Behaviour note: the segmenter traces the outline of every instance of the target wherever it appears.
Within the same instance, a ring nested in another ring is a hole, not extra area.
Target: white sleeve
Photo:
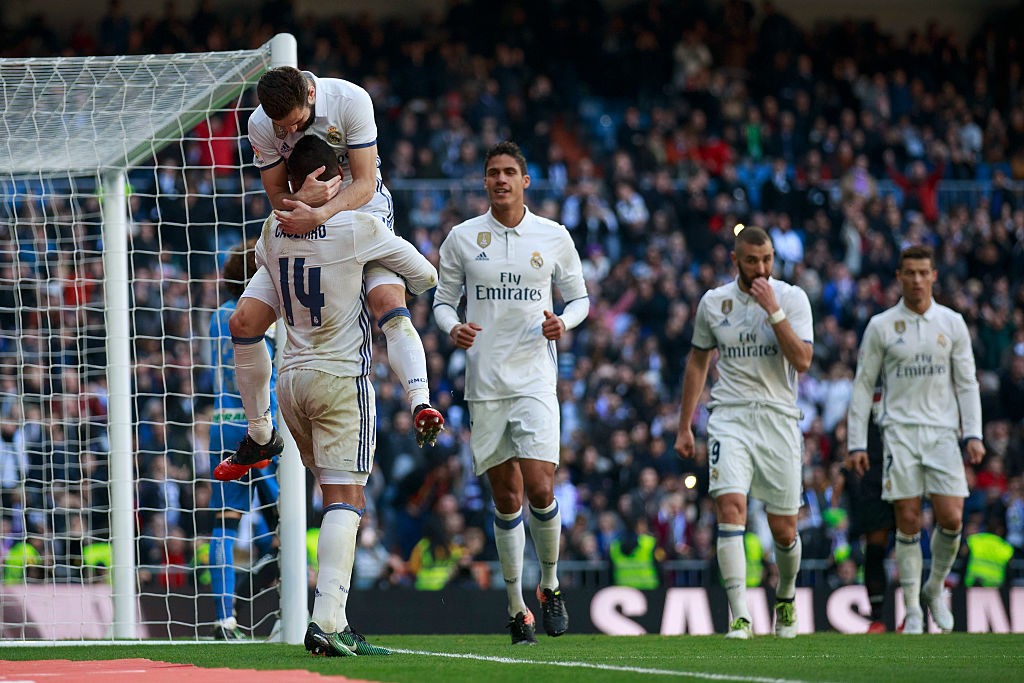
[[[708,292],[702,297],[698,305],[697,312],[695,316],[694,329],[691,341],[691,345],[702,350],[709,350],[717,347],[718,345],[707,319],[707,300]]]
[[[248,138],[253,151],[253,164],[259,171],[276,164],[281,158],[274,139],[273,124],[259,106],[249,117],[247,132]]]
[[[580,257],[570,235],[564,226],[560,226],[562,231],[562,239],[560,243],[562,252],[553,269],[553,281],[565,302],[570,302],[587,297],[587,291]]]
[[[959,408],[963,439],[975,438],[982,439],[982,418],[979,386],[976,375],[976,368],[969,331],[961,315],[957,315],[955,323],[956,333],[953,340],[952,363],[952,377],[957,401]]]
[[[358,148],[367,147],[377,143],[377,129],[374,116],[374,107],[371,97],[365,89],[355,86],[352,93],[353,97],[348,106],[344,130],[346,146],[350,148]]]
[[[590,304],[588,297],[582,297],[568,302],[560,316],[561,319],[567,330],[572,329],[576,327],[585,320],[589,312]]]
[[[847,434],[848,452],[867,449],[868,418],[871,412],[875,386],[881,368],[884,351],[874,318],[873,318],[865,330],[858,356],[858,361],[847,418]]]
[[[457,308],[462,295],[464,280],[464,273],[458,251],[456,233],[453,229],[442,243],[439,250],[439,279],[437,288],[434,295],[433,309],[436,323],[443,332],[449,334],[453,328],[461,322],[459,318]]]
[[[814,333],[811,307],[806,293],[799,287],[793,286],[789,291],[787,306],[784,310],[794,331],[801,340],[811,343],[814,341]]]

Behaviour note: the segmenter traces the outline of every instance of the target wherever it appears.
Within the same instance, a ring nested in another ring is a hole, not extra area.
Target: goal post
[[[213,625],[209,561],[202,555],[212,525],[209,439],[213,397],[210,320],[227,294],[220,271],[231,248],[257,233],[269,210],[243,129],[255,102],[253,84],[269,67],[296,63],[295,38],[283,33],[255,50],[189,54],[0,60],[0,516],[0,640],[203,638]],[[307,610],[305,474],[292,440],[279,463],[279,580],[259,578],[259,550],[268,546],[266,500],[257,496],[243,519],[236,546],[239,624],[256,636],[266,636],[277,621],[284,641],[301,643]]]

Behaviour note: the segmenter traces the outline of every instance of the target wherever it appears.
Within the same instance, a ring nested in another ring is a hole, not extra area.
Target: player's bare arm
[[[458,348],[465,349],[469,349],[474,344],[477,333],[483,329],[478,323],[466,322],[468,323],[461,323],[452,328],[450,332],[451,338]]]
[[[712,349],[706,349],[692,348],[687,361],[683,381],[681,407],[675,449],[682,458],[691,458],[694,454],[694,436],[691,428],[693,415],[696,409],[699,398],[703,391],[712,355]]]
[[[542,332],[544,337],[549,340],[556,341],[560,339],[565,330],[565,326],[563,322],[560,318],[550,311],[544,310],[545,321],[542,324]]]
[[[807,342],[799,338],[788,319],[784,318],[773,325],[774,331],[784,356],[798,372],[805,372],[809,369],[813,356],[813,346]],[[765,277],[757,277],[750,283],[750,293],[762,308],[771,316],[781,310],[775,296],[774,290]]]
[[[376,190],[376,173],[377,145],[369,147],[349,150],[348,157],[352,182],[339,190],[324,204],[317,206],[303,201],[285,197],[281,198],[282,210],[275,206],[275,214],[280,222],[282,231],[288,234],[305,234],[324,222],[338,212],[358,209],[368,203]],[[326,182],[335,182],[340,185],[342,177],[338,176]],[[307,187],[304,182],[303,191]]]
[[[290,189],[286,163],[280,163],[272,167],[261,171],[261,179],[266,193],[274,209],[280,211],[287,209],[286,200],[300,202],[312,207],[318,207],[325,204],[336,195],[341,183],[341,176],[336,176],[326,181],[317,180],[318,176],[325,171],[325,167],[321,166],[306,177],[298,191],[292,193]]]

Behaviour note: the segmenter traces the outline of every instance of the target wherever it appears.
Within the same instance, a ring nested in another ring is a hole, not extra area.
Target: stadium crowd
[[[532,209],[567,226],[582,253],[592,302],[589,320],[559,345],[563,453],[555,490],[565,525],[563,559],[608,561],[612,547],[653,535],[662,560],[710,560],[715,526],[704,457],[683,461],[672,451],[694,312],[702,292],[733,277],[728,255],[734,223],[762,224],[773,235],[779,276],[805,288],[814,309],[815,351],[812,369],[801,377],[805,502],[799,517],[805,558],[823,561],[835,583],[855,581],[859,545],[846,535],[848,502],[844,494],[845,422],[860,335],[870,317],[897,302],[896,257],[906,244],[931,244],[939,257],[938,299],[962,313],[971,331],[982,389],[987,459],[970,476],[964,533],[995,528],[1024,559],[1024,64],[1012,17],[995,15],[966,41],[934,23],[895,38],[870,22],[839,21],[807,31],[766,3],[640,1],[612,11],[596,0],[449,3],[448,11],[413,21],[296,17],[288,1],[265,2],[261,12],[221,18],[206,0],[188,17],[169,1],[164,15],[131,22],[115,0],[95,26],[77,24],[66,41],[40,16],[0,40],[2,57],[210,51],[256,47],[281,30],[298,37],[300,67],[363,84],[377,105],[382,172],[397,198],[397,228],[434,262],[447,228],[486,209],[479,188],[484,150],[507,137],[523,146],[536,184],[526,195]],[[75,234],[58,234],[25,204],[0,220],[0,484],[3,488],[1,556],[30,531],[53,539],[54,575],[73,575],[82,537],[105,534],[105,429],[101,244],[98,226],[76,222]],[[217,305],[217,257],[246,232],[197,228],[229,215],[237,224],[258,226],[269,209],[254,172],[245,176],[252,193],[185,199],[182,188],[233,182],[210,171],[250,162],[247,150],[198,142],[237,135],[242,117],[222,116],[203,123],[180,156],[173,147],[159,157],[160,172],[134,177],[132,256],[139,524],[143,565],[187,565],[193,552],[157,542],[169,536],[200,544],[210,529],[203,435],[212,402],[209,369],[196,364],[205,318]],[[494,560],[486,483],[472,475],[462,394],[464,357],[433,324],[428,295],[410,304],[427,352],[434,403],[446,414],[449,428],[434,447],[417,448],[403,392],[389,373],[384,344],[374,345],[380,436],[355,568],[360,585],[414,585],[425,552],[450,563],[453,583],[487,585],[477,562]],[[60,330],[92,330],[91,344]],[[153,571],[151,580],[175,586],[169,572]],[[84,199],[81,214],[97,215],[96,199]],[[669,584],[691,581],[683,572],[660,577]],[[313,499],[308,522],[315,527],[320,509]],[[766,550],[771,537],[755,528]]]

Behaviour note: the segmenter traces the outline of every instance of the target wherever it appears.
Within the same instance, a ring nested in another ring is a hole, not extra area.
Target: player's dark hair
[[[745,226],[735,237],[736,246],[743,244],[755,246],[760,246],[771,243],[771,239],[768,233],[762,228],[758,226]]]
[[[516,161],[523,176],[527,175],[527,163],[525,157],[517,144],[509,140],[498,143],[488,150],[485,157],[484,164],[484,169],[486,170],[491,159],[496,156],[501,155],[507,155],[513,157]]]
[[[263,74],[257,85],[257,97],[265,112],[270,119],[276,121],[284,118],[297,108],[303,107],[307,102],[307,94],[309,82],[303,73],[294,67],[283,66],[274,68]]]
[[[296,144],[287,161],[287,165],[293,191],[297,191],[306,177],[319,167],[324,166],[326,170],[320,174],[317,179],[323,181],[328,180],[340,174],[340,167],[336,153],[325,140],[315,135],[305,135]]]
[[[257,270],[255,259],[255,248],[257,240],[255,238],[238,245],[231,250],[223,268],[223,276],[225,287],[233,298],[239,298],[243,292],[246,285]]]
[[[901,269],[905,259],[928,259],[932,267],[935,267],[934,251],[931,246],[925,245],[914,245],[905,248],[901,251],[899,259],[899,266]]]

